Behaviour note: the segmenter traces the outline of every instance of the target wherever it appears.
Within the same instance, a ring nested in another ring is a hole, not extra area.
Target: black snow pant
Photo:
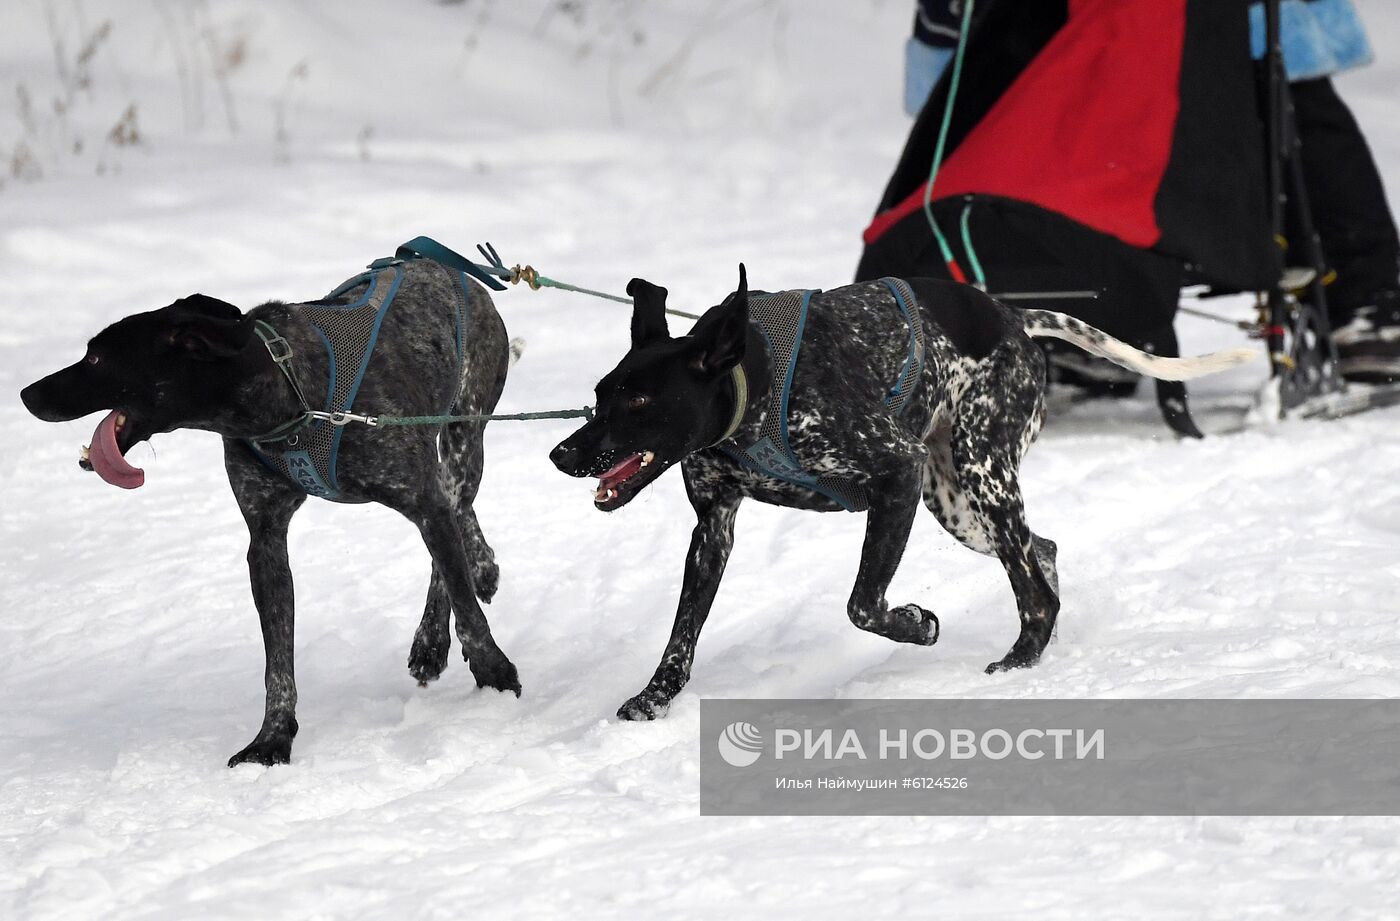
[[[1400,240],[1374,159],[1355,118],[1336,92],[1330,79],[1323,78],[1290,83],[1301,145],[1304,180],[1318,234],[1329,267],[1336,272],[1336,279],[1327,289],[1332,324],[1343,325],[1358,307],[1377,303],[1377,296],[1400,287]]]

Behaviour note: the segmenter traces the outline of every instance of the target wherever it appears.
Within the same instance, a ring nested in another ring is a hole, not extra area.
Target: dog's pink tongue
[[[107,483],[126,489],[134,489],[144,485],[144,471],[129,464],[121,453],[116,436],[116,421],[119,413],[113,410],[99,424],[93,435],[89,459],[94,470]]]

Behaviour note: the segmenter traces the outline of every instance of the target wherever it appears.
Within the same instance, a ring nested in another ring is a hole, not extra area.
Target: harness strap
[[[913,301],[912,292],[902,279],[886,277],[881,280],[894,296],[898,309],[910,328],[909,352],[894,385],[885,399],[886,405],[896,414],[901,414],[908,405],[908,400],[922,371],[925,352],[924,327],[920,317],[910,305]]]
[[[314,417],[294,369],[292,362],[294,355],[291,345],[269,324],[261,320],[255,320],[254,331],[264,345],[275,365],[289,383],[302,409],[301,414],[266,433],[247,439],[254,442],[279,440],[309,425]]]
[[[466,273],[493,290],[503,291],[507,288],[490,273],[489,269],[473,262],[428,236],[418,236],[400,246],[396,253],[396,258],[404,259],[415,257],[423,257]]]

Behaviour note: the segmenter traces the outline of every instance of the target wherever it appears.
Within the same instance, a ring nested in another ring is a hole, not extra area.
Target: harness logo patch
[[[324,481],[317,472],[308,452],[304,451],[287,452],[284,457],[288,472],[292,479],[308,494],[323,498],[331,496],[334,492]]]
[[[811,479],[802,468],[796,464],[786,451],[778,446],[771,436],[765,436],[748,448],[747,452],[756,463],[771,473],[781,478],[799,482],[806,482]]]

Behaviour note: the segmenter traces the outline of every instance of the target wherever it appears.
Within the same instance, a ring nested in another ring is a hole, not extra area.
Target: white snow
[[[744,506],[735,551],[687,689],[664,722],[621,724],[611,714],[649,678],[670,628],[692,516],[674,473],[614,517],[592,510],[588,484],[560,476],[545,456],[570,423],[492,424],[479,515],[504,571],[488,615],[526,687],[521,700],[477,689],[457,654],[441,681],[422,691],[404,668],[430,567],[414,528],[385,509],[309,503],[293,525],[301,728],[289,767],[222,766],[258,729],[263,655],[244,565],[246,535],[223,478],[217,437],[177,432],[131,454],[149,477],[139,492],[116,491],[75,466],[94,420],[47,426],[27,416],[16,396],[22,385],[72,360],[103,324],[198,290],[242,305],[315,296],[419,232],[468,251],[480,239],[558,279],[619,292],[634,274],[669,286],[674,306],[706,308],[730,289],[743,259],[756,287],[834,287],[851,277],[863,228],[904,138],[899,63],[912,5],[894,0],[589,4],[582,26],[531,2],[110,2],[10,0],[0,12],[0,99],[23,83],[38,107],[31,132],[0,103],[0,161],[8,165],[25,137],[42,176],[0,187],[0,490],[0,918],[945,917],[1393,918],[1400,884],[1400,823],[1393,819],[699,818],[696,729],[700,697],[1388,697],[1399,696],[1400,410],[1329,423],[1291,423],[1190,444],[1169,438],[1147,393],[1124,405],[1079,405],[1055,421],[1031,453],[1022,478],[1033,525],[1059,543],[1064,606],[1058,640],[1037,670],[986,677],[980,667],[1005,652],[1017,629],[1005,574],[920,517],[890,597],[938,612],[944,637],[934,649],[900,647],[853,629],[844,615],[864,518]],[[627,347],[626,309],[566,293],[513,290],[497,298],[511,332],[530,342],[502,400],[502,411],[578,406]],[[1341,80],[1393,189],[1400,194],[1400,15],[1389,2],[1366,0],[1379,63]],[[1243,410],[1264,375],[1263,361],[1192,387],[1200,417],[1218,429]],[[49,19],[73,59],[82,25],[114,24],[62,118]],[[207,52],[243,39],[246,55],[226,80],[239,130],[232,134]],[[1229,328],[1183,318],[1188,351],[1238,345]],[[143,145],[105,148],[100,140],[134,101]]]

